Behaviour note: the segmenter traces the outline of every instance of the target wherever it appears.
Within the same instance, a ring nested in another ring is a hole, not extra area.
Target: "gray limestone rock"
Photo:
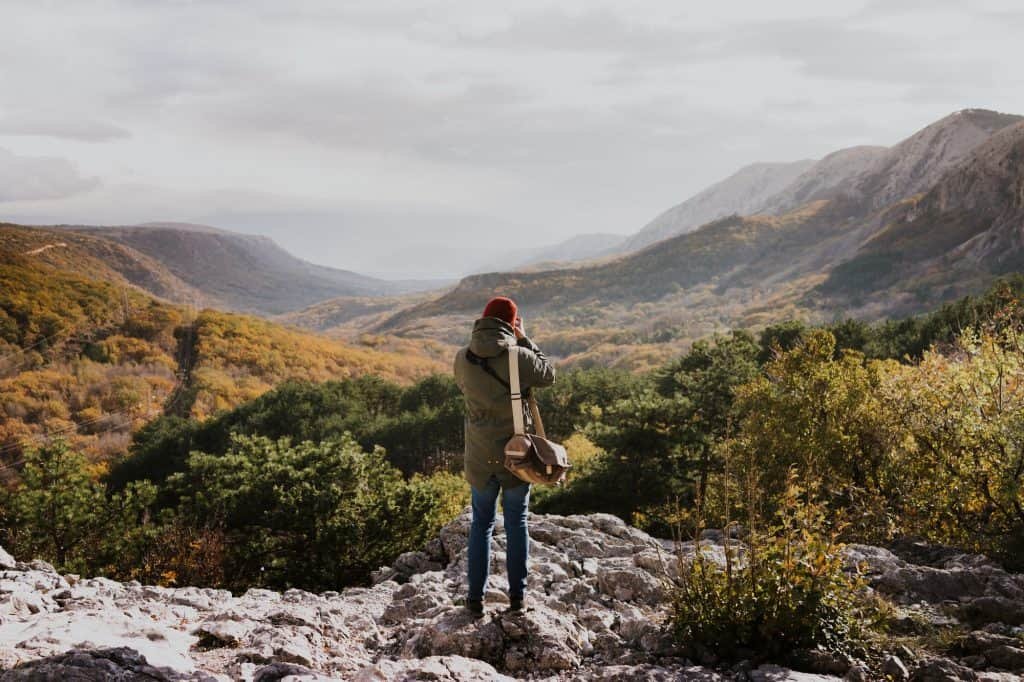
[[[910,678],[910,674],[906,666],[898,656],[891,655],[886,657],[882,665],[882,670],[891,680],[906,680]]]
[[[353,679],[353,682],[416,682],[420,681],[445,682],[511,682],[515,679],[499,673],[494,667],[481,661],[461,656],[431,656],[420,659],[382,660],[375,664],[364,667]]]
[[[13,557],[0,545],[0,569],[11,570],[16,569],[17,563]]]
[[[319,594],[293,589],[282,593],[254,588],[236,597],[223,590],[148,586],[105,579],[60,576],[45,562],[17,563],[0,555],[0,575],[0,668],[7,679],[60,679],[89,679],[98,670],[114,679],[137,679],[143,669],[155,679],[368,680],[438,680],[448,682],[520,679],[553,680],[782,680],[871,679],[874,675],[849,658],[820,654],[801,673],[776,666],[746,666],[723,672],[688,662],[670,637],[668,598],[674,582],[697,551],[697,543],[657,540],[607,514],[529,517],[531,562],[526,612],[508,613],[504,564],[504,530],[499,517],[495,530],[495,554],[482,617],[474,617],[461,605],[466,591],[466,550],[470,519],[467,512],[448,524],[423,551],[404,553],[372,585]],[[944,659],[914,660],[913,679],[1000,679],[994,668],[1016,671],[1022,643],[1014,627],[1024,581],[979,556],[920,548],[923,565],[880,548],[856,545],[847,548],[847,566],[861,566],[874,588],[898,601],[907,619],[932,628],[953,624],[946,612],[970,613],[988,625],[964,638],[962,657],[979,659],[980,672]],[[699,545],[704,556],[724,564],[727,547],[742,562],[746,546],[720,533],[705,533]],[[706,666],[721,664],[716,651],[694,648],[692,655]],[[893,678],[903,674],[890,660]]]
[[[112,648],[106,649],[69,651],[63,654],[33,660],[16,666],[5,672],[0,672],[0,682],[182,682],[186,681],[212,682],[216,679],[211,675],[201,672],[187,673],[150,665],[144,656],[129,648]]]
[[[972,670],[947,659],[939,658],[928,661],[918,666],[914,671],[910,679],[914,682],[953,682],[965,680],[975,680],[979,679],[977,674]]]

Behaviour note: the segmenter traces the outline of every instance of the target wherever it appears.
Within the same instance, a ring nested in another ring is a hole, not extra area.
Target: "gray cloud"
[[[988,78],[983,59],[938,59],[926,41],[918,41],[901,34],[867,27],[830,23],[819,19],[741,27],[722,49],[735,54],[747,54],[786,59],[798,64],[801,71],[813,77],[835,81],[860,81],[872,83],[911,84],[941,80],[952,86]]]
[[[131,133],[127,130],[111,123],[83,118],[75,118],[73,113],[62,117],[55,117],[44,115],[23,113],[0,117],[0,136],[40,136],[89,142],[101,142],[131,137]]]
[[[32,200],[58,199],[67,197],[93,189],[99,185],[98,178],[88,178],[81,176],[77,168],[69,161],[59,158],[18,156],[0,147],[0,202],[8,202]]]
[[[217,218],[277,236],[285,245],[345,267],[378,270],[420,267],[397,243],[456,243],[470,224],[477,233],[515,229],[525,241],[558,242],[578,232],[634,232],[656,214],[748,163],[816,157],[852,144],[889,144],[955,109],[977,105],[1024,113],[1024,78],[1017,67],[1022,10],[1010,0],[914,0],[683,4],[669,0],[486,3],[478,0],[381,0],[377,2],[230,0],[203,3],[114,0],[99,4],[58,1],[6,8],[0,35],[0,89],[0,134],[4,145],[23,157],[73,158],[105,184],[96,190],[4,208],[74,222]],[[70,189],[94,181],[65,174]],[[280,207],[253,198],[281,196]],[[209,196],[236,196],[236,207]],[[412,208],[395,212],[380,209],[392,203]],[[45,121],[38,112],[60,112]]]
[[[653,25],[615,13],[609,9],[600,7],[573,14],[560,9],[550,9],[520,14],[509,24],[490,31],[457,34],[456,39],[460,43],[491,49],[515,48],[520,49],[536,48],[558,52],[584,52],[623,55],[659,55],[665,58],[675,59],[697,54],[710,42],[714,42],[712,33],[702,33],[677,26]]]

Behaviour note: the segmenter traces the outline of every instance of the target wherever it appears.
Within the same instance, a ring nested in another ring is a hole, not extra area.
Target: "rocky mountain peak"
[[[668,595],[682,565],[696,552],[693,541],[679,545],[652,537],[610,515],[530,516],[531,568],[527,612],[506,613],[503,583],[504,532],[498,519],[496,558],[484,617],[474,617],[458,603],[465,592],[466,550],[470,518],[468,512],[447,526],[423,550],[404,554],[377,573],[373,585],[317,594],[295,589],[282,593],[253,588],[238,597],[222,589],[168,588],[59,574],[46,562],[18,562],[0,550],[0,681],[45,679],[248,680],[403,680],[480,681],[521,679],[568,680],[836,681],[856,663],[844,658],[820,657],[808,665],[818,671],[798,673],[771,665],[719,670],[714,652],[679,649],[667,633]],[[1024,665],[1024,653],[1012,626],[1024,624],[1024,576],[1009,574],[982,557],[907,547],[902,558],[883,548],[855,545],[847,549],[849,566],[862,565],[874,589],[892,599],[908,627],[930,620],[935,628],[958,620],[980,627],[962,647],[964,654],[996,667]],[[921,679],[1012,679],[999,673],[976,673],[955,661],[922,654],[898,663]],[[712,559],[724,562],[722,532],[706,531],[701,543]],[[938,671],[971,673],[972,677],[928,677]]]
[[[1024,261],[1024,150],[1024,121],[1004,128],[976,148],[966,160],[943,177],[908,214],[908,219],[921,223],[921,217],[944,216],[944,221],[930,221],[950,232],[950,225],[958,227],[961,243],[951,250],[948,257],[963,259],[965,263],[1001,271],[1020,269]]]
[[[863,200],[869,209],[879,209],[928,190],[948,171],[967,158],[971,152],[998,131],[1021,121],[1024,117],[980,109],[965,109],[949,115],[933,123],[892,147],[857,178],[850,193]]]
[[[972,209],[1006,206],[1016,210],[1024,206],[1024,120],[1002,129],[974,149],[967,159],[938,182],[931,194],[939,209],[946,210],[957,207]]]

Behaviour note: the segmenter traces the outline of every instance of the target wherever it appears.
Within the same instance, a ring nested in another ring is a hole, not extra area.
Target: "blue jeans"
[[[490,568],[491,542],[495,520],[498,493],[501,488],[506,541],[506,562],[510,598],[523,597],[526,586],[529,537],[527,524],[530,484],[524,484],[502,490],[497,478],[491,476],[483,490],[472,489],[472,509],[473,515],[468,544],[468,599],[473,600],[482,600]]]

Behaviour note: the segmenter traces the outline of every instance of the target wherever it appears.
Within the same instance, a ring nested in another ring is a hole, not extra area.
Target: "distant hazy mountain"
[[[415,282],[391,282],[348,271],[313,264],[293,256],[267,237],[237,233],[208,226],[179,223],[152,223],[144,225],[117,227],[79,227],[69,228],[128,246],[162,264],[179,279],[202,293],[211,304],[232,310],[265,314],[279,314],[303,308],[326,299],[342,296],[372,296],[391,295],[430,288],[430,284]]]
[[[165,221],[156,221],[143,223],[132,227],[159,228],[187,232],[192,232],[231,235],[242,235],[243,233],[203,224],[199,224],[183,222]]]
[[[478,273],[515,270],[534,267],[542,264],[554,268],[572,266],[571,262],[597,258],[612,254],[623,243],[625,236],[617,234],[594,233],[577,235],[557,244],[527,249],[513,250],[500,260],[476,269]]]
[[[669,209],[654,219],[637,233],[623,242],[617,251],[624,253],[635,251],[655,242],[690,231],[708,222],[733,214],[747,215],[759,212],[766,201],[775,196],[814,164],[813,159],[786,163],[756,163],[745,167],[729,177],[715,184],[680,204]]]
[[[870,168],[888,152],[887,148],[880,146],[858,146],[840,150],[830,154],[813,164],[779,192],[763,201],[753,212],[778,215],[815,200],[830,198],[845,189],[847,184]]]

